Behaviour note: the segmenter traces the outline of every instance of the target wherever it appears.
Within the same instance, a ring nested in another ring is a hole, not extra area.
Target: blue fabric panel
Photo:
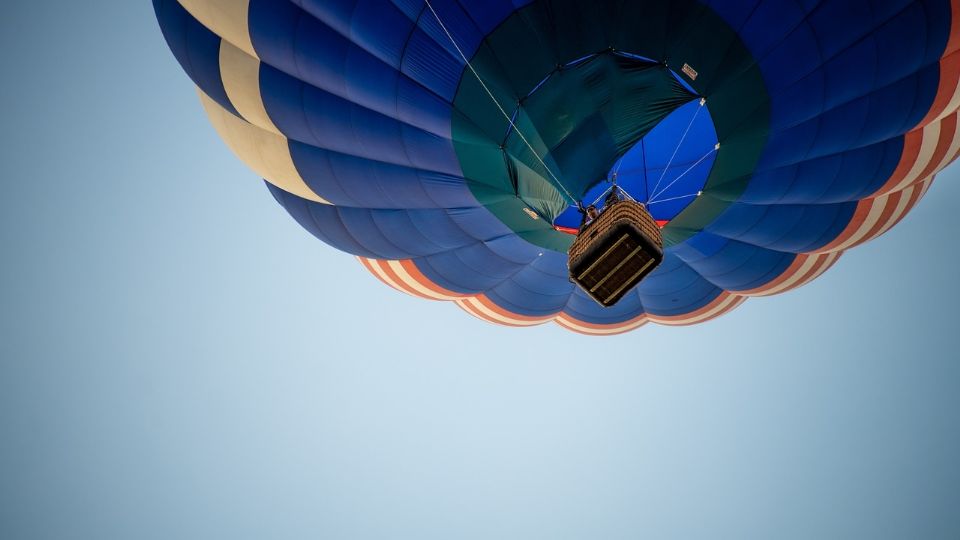
[[[549,261],[545,261],[542,257],[538,257],[513,275],[485,293],[488,298],[498,305],[512,312],[529,316],[543,316],[555,313],[563,309],[574,287],[565,276],[558,277],[551,271]]]
[[[451,209],[449,213],[451,218],[461,229],[478,238],[494,239],[514,236],[514,232],[491,214],[486,208],[480,207],[462,208]],[[537,248],[517,238],[516,242],[522,242],[531,253]]]
[[[449,218],[444,209],[432,209],[428,210],[372,210],[368,211],[373,223],[385,239],[412,257],[451,250],[473,243],[476,239],[459,230]]]
[[[365,108],[449,138],[449,106],[440,108],[439,103],[446,103],[423,81],[412,81],[397,71],[400,66],[391,64],[375,56],[311,15],[289,3],[266,0],[252,0],[250,8],[251,37],[258,54],[264,63],[310,86],[323,90]],[[285,94],[280,99],[287,99],[300,94]],[[403,91],[401,100],[398,88]]]
[[[292,0],[290,1],[335,31],[383,62],[394,67],[399,65],[407,40],[414,25],[414,21],[407,17],[401,10],[388,0],[363,0],[349,1]],[[369,13],[377,13],[375,17],[366,16]]]
[[[763,59],[788,36],[804,23],[812,7],[796,1],[779,2],[742,0],[710,0],[711,8],[737,30],[738,36],[751,52],[754,59]],[[813,0],[819,5],[819,0]]]
[[[541,270],[549,266],[556,272],[561,272],[563,276],[566,276],[565,268],[566,258],[555,252],[545,251],[527,242],[515,234],[508,234],[487,240],[486,245],[498,256],[507,261],[522,264],[528,264],[536,257],[546,257],[545,263],[538,266]],[[560,261],[555,260],[559,255]]]
[[[807,251],[824,244],[824,236],[834,231],[833,227],[836,220],[845,218],[848,222],[856,207],[856,202],[819,205],[777,205],[761,206],[738,203],[731,205],[728,210],[707,228],[708,232],[754,245],[785,252],[798,252]]]
[[[701,232],[680,245],[674,247],[672,251],[692,268],[713,284],[726,290],[748,290],[768,282],[783,272],[795,259],[795,254],[771,250],[733,240],[720,238],[705,232]],[[722,247],[717,249],[718,241],[722,242]]]
[[[636,294],[629,293],[617,304],[609,308],[603,308],[579,288],[574,288],[563,311],[581,321],[596,324],[613,324],[633,319],[645,313],[645,308]]]
[[[691,312],[706,305],[720,294],[721,290],[700,275],[671,251],[667,250],[662,264],[633,291],[628,296],[637,295],[648,313],[665,316],[671,316]]]
[[[454,291],[475,293],[485,291],[497,285],[524,267],[526,263],[511,262],[497,255],[485,243],[478,243],[466,247],[417,259],[416,264],[426,276],[430,277],[434,282]]]
[[[405,52],[401,72],[424,85],[448,102],[453,100],[465,64],[456,52],[451,53],[418,26],[412,33]],[[438,25],[434,19],[425,17],[420,21],[430,21],[426,24]]]
[[[324,205],[316,205],[307,200],[288,193],[266,182],[269,190],[280,205],[306,230],[325,243],[341,251],[369,258],[376,258],[377,254],[358,243],[348,232],[338,218],[334,207],[315,208]],[[321,216],[316,215],[322,212]]]
[[[825,2],[816,4],[816,9],[807,14],[794,3],[764,2],[753,11],[739,33],[756,58],[760,59],[764,77],[774,101],[772,126],[795,124],[798,118],[811,119],[816,113],[895,82],[925,66],[936,63],[949,29],[942,21],[949,20],[949,6],[944,2],[886,2],[870,5],[859,0],[855,2]],[[723,17],[731,10],[733,19],[742,18],[743,3],[716,2],[713,6]],[[836,10],[862,12],[872,8],[871,17],[838,18]],[[787,98],[788,107],[778,106],[781,97]],[[892,61],[901,54],[903,61]],[[939,16],[941,24],[932,24]],[[903,133],[904,128],[890,136]]]
[[[451,209],[405,209],[383,210],[365,208],[335,207],[306,200],[269,185],[270,190],[276,198],[300,224],[322,240],[352,254],[375,258],[404,259],[462,248],[486,239],[474,235],[460,227],[452,215],[461,214],[463,210]]]
[[[533,0],[459,0],[459,2],[469,14],[479,29],[482,35],[487,35],[493,30],[514,11],[529,4]]]
[[[557,276],[554,271],[555,267],[541,257],[537,257],[524,269],[510,277],[509,281],[533,295],[542,295],[552,297],[563,296],[565,303],[565,298],[571,292],[573,285],[569,280],[567,275]],[[522,295],[513,300],[516,304],[522,305]],[[505,298],[510,296],[504,290],[499,291]]]
[[[740,200],[752,204],[819,204],[856,201],[878,190],[894,171],[901,158],[904,138],[900,136],[875,144],[837,154],[809,160],[787,166],[757,172]]]
[[[405,208],[409,209],[426,208],[455,208],[476,207],[478,204],[461,177],[370,160],[318,148],[291,140],[289,145],[294,164],[309,187],[320,196],[338,206],[350,206],[370,208]]]
[[[240,116],[229,99],[224,88],[220,74],[219,57],[221,38],[209,30],[193,17],[175,0],[154,0],[154,7],[165,38],[173,54],[192,81],[208,96],[234,115]]]
[[[450,255],[444,256],[430,256],[413,260],[420,272],[434,283],[450,291],[463,294],[475,294],[481,292],[496,282],[495,278],[484,276],[472,269],[464,268],[460,262]],[[449,273],[454,279],[446,278]]]
[[[348,101],[335,95],[297,81],[272,68],[262,67],[260,79],[264,104],[277,128],[289,138],[314,146],[360,157],[453,175],[462,176],[451,142],[447,139],[421,130]],[[291,95],[299,96],[299,100],[290,100]]]
[[[937,66],[930,66],[893,84],[868,95],[825,112],[808,121],[771,133],[768,149],[757,168],[762,170],[838,153],[843,151],[877,143],[903,134],[920,121],[927,111],[935,96],[939,78]],[[903,103],[918,104],[904,108]]]

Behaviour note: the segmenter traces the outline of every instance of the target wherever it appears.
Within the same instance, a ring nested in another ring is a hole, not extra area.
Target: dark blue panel
[[[365,51],[391,66],[398,67],[406,43],[414,24],[401,10],[388,0],[331,1],[327,0],[291,0],[314,17],[340,34],[347,37]],[[376,13],[376,16],[367,16],[371,13]]]
[[[637,295],[629,292],[620,302],[609,308],[604,308],[578,288],[574,288],[563,311],[580,321],[595,324],[614,324],[633,319],[645,313],[645,308]]]
[[[508,261],[497,255],[481,242],[468,247],[424,257],[416,260],[416,264],[426,276],[436,283],[450,290],[467,293],[483,292],[497,285],[524,267],[526,263],[519,263]]]
[[[302,83],[269,66],[261,68],[261,85],[264,104],[277,128],[289,138],[314,146],[359,157],[459,176],[461,171],[449,139],[423,131],[319,89]]]
[[[819,204],[855,201],[876,191],[893,172],[901,159],[903,144],[903,136],[838,154],[809,160],[779,168],[760,171],[755,174],[741,201],[753,204]]]
[[[540,256],[499,285],[485,293],[494,303],[517,314],[529,316],[543,316],[556,313],[564,308],[574,287],[566,276],[556,277],[549,268],[550,264]]]
[[[172,52],[192,81],[208,96],[234,115],[240,116],[230,101],[225,91],[220,73],[219,58],[221,38],[209,30],[194,18],[175,0],[154,0],[154,7],[165,38]]]
[[[293,161],[304,180],[314,192],[337,206],[351,206],[373,208],[458,208],[479,206],[460,176],[432,172],[374,161],[318,148],[291,140],[290,148]]]
[[[716,249],[719,238],[703,231],[672,250],[674,253],[696,271],[713,284],[726,290],[748,290],[763,284],[782,273],[795,260],[795,254],[766,249],[736,241],[727,241],[723,243],[721,249]]]
[[[398,72],[399,64],[390,64],[389,59],[376,56],[350,40],[352,36],[345,35],[291,4],[262,0],[252,0],[250,8],[250,24],[251,38],[262,61],[294,79],[391,118],[398,119],[449,139],[449,107],[439,107],[437,102],[446,103],[423,81],[412,81]],[[387,20],[392,24],[411,24],[398,13],[394,13],[395,20]],[[280,99],[293,99],[300,94],[280,94]],[[402,88],[405,98],[399,102],[398,84]]]
[[[320,240],[337,249],[355,255],[371,258],[377,257],[376,253],[364,247],[351,236],[340,221],[334,207],[328,207],[317,209],[324,214],[318,217],[314,210],[314,206],[310,202],[282,190],[266,182],[268,188],[274,197],[301,226]]]
[[[778,251],[793,252],[809,251],[826,243],[830,238],[825,238],[831,233],[835,235],[840,232],[834,228],[838,220],[850,220],[856,207],[856,202],[815,205],[779,205],[761,206],[739,203],[732,204],[725,213],[706,229],[710,233]]]

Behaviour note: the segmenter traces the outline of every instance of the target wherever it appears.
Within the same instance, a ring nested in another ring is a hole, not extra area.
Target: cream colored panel
[[[546,317],[541,319],[529,320],[509,317],[496,312],[485,305],[474,297],[461,298],[453,301],[472,314],[477,314],[491,322],[509,325],[524,326],[533,326],[540,325],[553,319],[550,317]],[[471,306],[476,313],[470,310]]]
[[[224,87],[231,102],[244,119],[257,126],[277,134],[282,134],[270,118],[264,106],[259,83],[260,61],[225,40],[221,41],[219,60],[221,76]]]
[[[288,192],[306,199],[326,204],[331,204],[318,196],[307,186],[293,163],[286,138],[253,125],[227,111],[201,91],[198,90],[202,103],[211,122],[221,137],[235,154],[259,175],[274,185]]]
[[[610,325],[606,328],[597,328],[585,326],[578,324],[576,320],[568,317],[558,317],[553,321],[562,327],[570,330],[590,335],[595,335],[600,336],[621,334],[633,330],[642,326],[648,322],[646,317],[641,318],[633,322]]]
[[[870,238],[871,240],[879,237],[885,233],[891,228],[910,210],[909,206],[912,197],[915,190],[920,189],[920,186],[914,185],[904,190],[893,212],[883,226]]]
[[[898,184],[894,188],[890,189],[888,193],[900,191],[917,181],[919,177],[932,160],[933,157],[939,143],[941,127],[941,121],[938,120],[930,123],[922,128],[922,134],[921,147],[916,160],[910,170]]]
[[[762,289],[756,293],[744,292],[738,292],[739,295],[748,296],[769,296],[778,294],[787,290],[795,286],[816,264],[823,259],[815,255],[812,255],[805,258],[803,263],[795,270],[791,276],[779,284],[769,289]]]
[[[257,56],[250,37],[248,23],[249,0],[177,0],[194,18],[218,35],[254,57]]]
[[[457,296],[452,296],[433,291],[422,284],[412,276],[408,272],[399,261],[394,260],[390,260],[385,262],[389,267],[406,286],[414,290],[424,297],[431,299],[452,301],[463,297],[463,295]]]
[[[690,325],[708,320],[723,313],[728,310],[732,309],[745,301],[746,297],[740,296],[730,293],[728,297],[709,310],[693,317],[672,319],[673,318],[662,318],[654,316],[649,316],[650,320],[663,325],[676,326],[683,326]]]
[[[845,250],[862,242],[871,229],[878,223],[889,200],[889,196],[882,196],[872,201],[870,209],[866,217],[859,227],[856,232],[845,241],[838,245],[833,247],[830,251],[836,251]]]

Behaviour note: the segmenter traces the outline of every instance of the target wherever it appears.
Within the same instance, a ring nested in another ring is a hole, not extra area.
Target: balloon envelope
[[[781,293],[810,282],[831,267],[845,250],[883,234],[915,206],[940,170],[960,153],[957,112],[960,101],[960,14],[950,0],[613,1],[399,0],[153,0],[157,17],[171,50],[197,87],[209,118],[229,147],[265,180],[275,199],[306,229],[329,245],[357,256],[364,267],[392,287],[423,298],[452,301],[475,316],[503,325],[530,326],[552,321],[577,332],[602,335],[626,332],[649,321],[674,325],[701,323],[736,308],[748,297]],[[566,253],[579,217],[570,205],[600,197],[614,179],[663,223],[665,262],[613,308],[601,308],[567,279]]]

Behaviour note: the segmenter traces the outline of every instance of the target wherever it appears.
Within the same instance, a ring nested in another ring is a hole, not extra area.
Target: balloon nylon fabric
[[[554,321],[574,331],[599,334],[623,332],[648,322],[694,324],[731,310],[749,296],[779,293],[809,282],[836,262],[843,250],[884,233],[918,202],[937,172],[958,154],[958,6],[948,0],[898,1],[754,1],[678,2],[447,0],[431,1],[454,43],[422,2],[299,0],[153,0],[157,16],[171,50],[198,88],[211,121],[232,150],[268,181],[271,193],[303,227],[326,243],[356,255],[375,276],[401,290],[427,298],[455,301],[468,312],[496,323],[524,326]],[[720,144],[701,197],[693,198],[663,230],[667,246],[664,264],[615,307],[604,310],[567,281],[564,247],[571,238],[552,229],[552,219],[566,202],[499,113],[495,116],[457,50],[458,46],[472,63],[569,190],[584,194],[638,140],[675,108],[704,96]],[[693,92],[676,83],[678,73]]]

